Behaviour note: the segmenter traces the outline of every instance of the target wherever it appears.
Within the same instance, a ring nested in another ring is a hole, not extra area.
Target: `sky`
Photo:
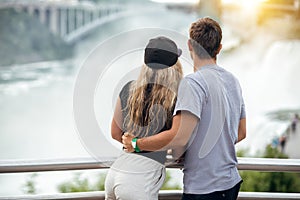
[[[247,4],[251,6],[251,4],[255,4],[259,2],[266,1],[264,0],[222,0],[223,3],[238,3]],[[196,3],[200,1],[198,0],[151,0],[155,2],[166,3],[171,3],[169,2],[174,3]]]
[[[151,0],[155,2],[167,3],[171,2],[172,3],[196,3],[200,0]]]
[[[252,12],[252,11],[256,9],[258,5],[267,0],[221,0],[221,2],[223,5],[230,4],[237,4],[243,8],[244,9]],[[152,0],[153,2],[166,3],[191,3],[196,4],[200,1],[198,0]]]

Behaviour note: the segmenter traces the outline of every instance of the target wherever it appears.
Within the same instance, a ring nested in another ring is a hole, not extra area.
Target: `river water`
[[[171,11],[156,7],[154,11],[141,12],[103,25],[79,43],[75,48],[76,56],[70,60],[46,62],[12,66],[0,67],[0,160],[27,159],[46,159],[87,157],[92,156],[76,130],[73,113],[73,94],[76,77],[84,60],[95,46],[110,37],[125,31],[149,27],[173,30],[187,37],[189,25],[198,17],[194,14],[189,14],[177,11]],[[266,144],[270,142],[272,138],[283,133],[290,122],[288,117],[282,121],[270,119],[266,114],[272,112],[300,109],[300,90],[296,87],[300,86],[300,58],[296,55],[300,50],[300,42],[296,40],[279,40],[260,29],[256,31],[253,37],[245,39],[224,27],[224,45],[228,49],[240,44],[237,48],[222,53],[219,58],[219,64],[237,76],[243,89],[245,101],[247,107],[248,131],[248,138],[236,148],[249,148],[250,154],[262,150]],[[56,185],[72,176],[71,172],[50,172],[48,173],[39,173],[37,180],[38,192],[42,193],[57,192]],[[0,195],[22,194],[22,186],[29,174],[18,174],[0,175]],[[142,62],[142,55],[141,51],[126,58],[121,58],[117,66],[121,67]],[[183,60],[185,75],[192,72],[189,57]],[[116,146],[104,141],[103,152],[106,156],[110,156],[110,146]],[[98,112],[103,117],[110,121],[113,107],[109,106],[110,112]],[[103,128],[108,135],[106,139],[109,140],[109,123]],[[124,38],[124,45],[128,42],[133,38]],[[175,173],[179,184],[181,175]],[[108,53],[114,49],[107,49]]]

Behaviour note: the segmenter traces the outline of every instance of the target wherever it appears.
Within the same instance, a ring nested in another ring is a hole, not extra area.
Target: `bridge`
[[[102,24],[115,19],[120,18],[129,14],[129,13],[125,6],[120,4],[114,4],[110,3],[104,4],[96,4],[88,2],[66,1],[6,1],[4,2],[0,2],[0,9],[12,8],[19,12],[25,12],[34,17],[39,19],[39,21],[47,27],[53,34],[58,35],[66,42],[71,43],[75,41],[83,35]]]

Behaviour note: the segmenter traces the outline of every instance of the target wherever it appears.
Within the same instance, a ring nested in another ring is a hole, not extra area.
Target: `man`
[[[178,96],[171,129],[149,137],[143,138],[134,138],[130,133],[125,133],[123,137],[124,148],[130,152],[137,150],[153,151],[172,148],[181,148],[185,150],[184,167],[184,192],[182,200],[215,199],[224,199],[233,200],[237,199],[238,192],[242,181],[237,169],[237,161],[235,149],[235,144],[246,137],[246,127],[245,108],[241,90],[239,83],[233,75],[216,64],[217,56],[221,49],[222,30],[217,22],[209,18],[202,18],[192,24],[190,30],[190,37],[188,45],[194,66],[194,73],[185,77],[181,83],[178,92]]]

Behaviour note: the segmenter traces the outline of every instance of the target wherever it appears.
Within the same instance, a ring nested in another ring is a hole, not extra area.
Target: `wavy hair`
[[[123,126],[127,131],[133,134],[137,137],[145,137],[160,132],[163,128],[170,129],[172,124],[173,110],[176,102],[179,83],[183,76],[182,67],[179,59],[176,64],[171,67],[163,69],[153,69],[144,64],[137,80],[131,83],[126,107],[127,113],[125,117],[124,116]]]

